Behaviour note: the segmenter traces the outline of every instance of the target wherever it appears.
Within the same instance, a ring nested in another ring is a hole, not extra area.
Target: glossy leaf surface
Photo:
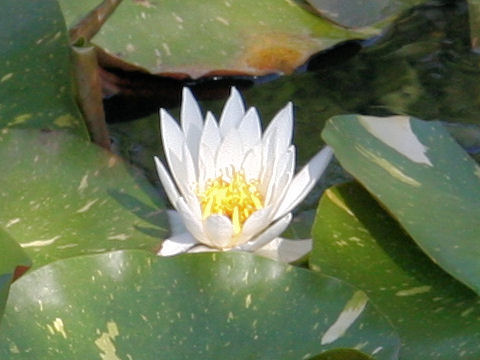
[[[161,259],[143,251],[121,251],[111,253],[66,259],[48,265],[28,274],[13,285],[10,298],[0,330],[0,357],[23,359],[62,359],[81,354],[82,358],[139,359],[210,359],[214,358],[257,359],[302,359],[335,348],[358,348],[377,359],[397,359],[398,340],[389,324],[373,307],[363,293],[335,279],[244,253],[214,253],[190,254]]]
[[[307,0],[318,13],[336,23],[346,27],[357,27],[372,26],[384,22],[398,14],[403,10],[423,2],[422,0]]]
[[[0,127],[67,129],[73,131],[87,138],[87,134],[77,107],[74,101],[72,88],[70,59],[66,29],[62,14],[55,0],[30,1],[26,0],[4,1],[0,4],[0,61],[1,65],[0,74]]]
[[[36,266],[58,259],[88,253],[95,253],[128,248],[156,250],[167,233],[166,217],[163,213],[159,195],[151,186],[134,168],[130,168],[118,157],[78,137],[62,132],[48,132],[33,130],[12,130],[3,133],[0,139],[0,167],[3,173],[0,179],[0,203],[0,227],[6,229],[31,257]]]
[[[294,2],[270,0],[260,2],[251,0],[234,1],[214,0],[204,4],[194,0],[180,1],[165,0],[156,2],[148,1],[123,1],[94,37],[92,41],[106,52],[101,55],[105,66],[123,67],[127,69],[142,69],[152,73],[181,73],[196,77],[212,72],[219,73],[246,73],[255,75],[276,72],[291,72],[306,61],[310,55],[345,40],[367,36],[362,32],[347,31],[307,11]],[[96,0],[81,1],[61,0],[60,3],[69,26],[74,25],[100,2]]]
[[[364,290],[384,314],[392,321],[402,340],[401,359],[475,359],[480,357],[480,298],[472,291],[445,273],[425,255],[395,222],[359,184],[348,184],[328,189],[322,198],[319,205],[313,230],[314,246],[310,259],[310,267],[325,274],[337,277]]]
[[[20,246],[4,231],[0,230],[0,322],[2,317],[4,308],[6,302],[11,281],[13,280],[16,269],[20,266],[23,267],[28,267],[30,264],[30,260]]]
[[[438,122],[427,122],[404,116],[396,116],[383,118],[357,115],[335,116],[328,121],[322,134],[326,142],[334,148],[335,154],[342,166],[356,178],[387,208],[425,252],[446,271],[475,290],[480,294],[480,249],[478,245],[480,240],[480,167],[453,139],[445,128]]]

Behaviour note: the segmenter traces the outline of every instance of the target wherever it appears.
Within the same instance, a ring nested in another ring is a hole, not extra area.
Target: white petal
[[[218,148],[221,142],[221,137],[219,129],[215,119],[212,113],[208,112],[207,114],[205,123],[201,137],[199,149],[198,166],[198,183],[201,187],[207,180],[215,178],[216,174],[215,167],[215,157]]]
[[[204,186],[208,180],[212,180],[212,179],[216,178],[215,157],[212,152],[208,147],[204,147],[200,153],[198,166],[199,168],[198,181],[198,185],[200,192],[205,190]]]
[[[183,150],[182,157],[184,168],[185,175],[184,182],[191,188],[196,185],[198,181],[198,177],[196,172],[196,168],[193,161],[192,155],[188,147],[184,145]]]
[[[174,183],[163,164],[155,155],[154,159],[156,166],[157,172],[164,189],[171,204],[175,206],[176,202],[180,196],[180,195]]]
[[[331,160],[334,151],[328,146],[326,146],[312,158],[309,162],[293,179],[287,192],[276,213],[275,218],[278,218],[289,212],[299,203],[303,200],[321,176]]]
[[[216,152],[221,142],[221,134],[214,116],[211,112],[207,112],[205,123],[201,136],[201,146],[210,148],[211,151]]]
[[[195,218],[200,219],[202,218],[202,212],[200,203],[198,198],[194,193],[191,197],[185,198],[184,199],[188,207],[192,213],[195,217]]]
[[[273,214],[277,214],[277,210],[285,196],[289,188],[293,178],[295,169],[295,148],[292,144],[289,149],[285,155],[286,159],[285,166],[282,174],[279,170],[274,182],[274,186],[271,197],[268,203],[272,206],[272,210]]]
[[[262,233],[254,239],[243,245],[239,246],[239,249],[246,251],[255,251],[264,246],[269,242],[280,235],[288,226],[292,218],[291,212],[280,219],[268,228]]]
[[[215,248],[214,248],[199,244],[200,245],[197,245],[188,250],[188,253],[194,253],[211,252],[217,252],[221,251]]]
[[[282,197],[287,189],[284,189],[285,184],[293,174],[288,173],[294,171],[295,155],[295,149],[292,144],[287,151],[278,158],[276,159],[273,170],[273,175],[268,185],[264,200],[266,204],[270,204],[280,196],[281,193]]]
[[[186,166],[188,166],[184,160],[183,162],[183,153],[180,158],[171,152],[167,150],[166,154],[169,153],[170,165],[170,171],[173,178],[179,190],[183,197],[188,198],[194,196],[192,189],[192,182],[194,182],[195,176],[187,171]]]
[[[182,218],[177,211],[171,210],[167,210],[167,215],[170,228],[170,237],[174,236],[188,232],[187,228],[186,228]]]
[[[265,196],[272,177],[275,164],[275,142],[274,138],[277,132],[271,131],[268,136],[264,136],[262,140],[262,167],[260,177],[259,189]]]
[[[290,263],[298,260],[310,252],[312,248],[312,239],[291,240],[282,238],[276,238],[256,251],[255,254],[263,256],[279,261]]]
[[[243,144],[246,149],[248,149],[252,147],[261,141],[261,129],[260,120],[256,109],[252,107],[248,110],[238,127],[238,131],[241,138]]]
[[[216,162],[215,166],[216,170],[225,173],[232,165],[234,169],[240,169],[242,161],[244,157],[243,148],[240,137],[236,129],[231,129],[227,135],[224,138],[218,149],[216,156]]]
[[[156,255],[165,256],[170,256],[175,255],[186,252],[190,249],[196,244],[198,243],[196,239],[192,237],[190,233],[186,232],[187,233],[180,234],[169,238],[163,241],[161,250]]]
[[[249,216],[243,225],[241,234],[242,240],[238,243],[243,243],[249,240],[270,225],[271,218],[272,216],[271,211],[271,207],[266,207],[256,211]]]
[[[185,140],[184,135],[177,123],[163,108],[160,111],[162,140],[164,148],[165,155],[169,166],[171,171],[173,170],[170,158],[171,154],[175,154],[178,158],[182,158],[183,145]]]
[[[219,215],[210,215],[204,222],[205,231],[212,245],[217,248],[222,249],[229,247],[232,239],[233,233],[233,226],[229,218],[225,216]]]
[[[262,168],[262,158],[261,145],[257,144],[257,145],[248,150],[242,162],[241,167],[244,171],[245,177],[249,180],[254,179],[259,180]]]
[[[288,103],[283,109],[278,112],[270,123],[265,131],[264,136],[267,137],[271,132],[275,132],[274,141],[275,139],[275,153],[278,157],[278,155],[285,152],[290,145],[292,141],[293,127],[293,107],[292,103]]]
[[[199,146],[203,125],[203,121],[201,112],[197,102],[189,89],[185,87],[182,93],[181,118],[181,123],[187,146],[188,146],[193,158],[196,164]]]
[[[181,216],[184,223],[186,227],[193,237],[195,237],[198,241],[210,246],[212,245],[208,238],[204,232],[203,225],[201,219],[197,216],[195,214],[187,205],[183,198],[179,198],[176,203],[176,207],[180,216]]]
[[[243,101],[241,96],[239,92],[232,86],[231,94],[224,107],[220,120],[220,125],[219,125],[222,136],[225,136],[231,129],[236,128],[239,124],[244,115],[245,111]]]

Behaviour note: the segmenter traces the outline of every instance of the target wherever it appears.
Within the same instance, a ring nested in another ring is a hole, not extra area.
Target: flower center
[[[232,221],[234,233],[239,235],[243,224],[250,215],[263,207],[263,198],[258,189],[258,180],[247,180],[242,172],[236,172],[235,169],[229,181],[225,180],[222,176],[207,182],[204,191],[197,194],[201,206],[204,219],[213,214],[219,214],[229,217]]]

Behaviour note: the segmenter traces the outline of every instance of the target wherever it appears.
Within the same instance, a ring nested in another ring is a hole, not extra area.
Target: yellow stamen
[[[202,210],[202,214],[204,219],[213,214],[219,214],[229,217],[232,221],[234,233],[239,234],[246,219],[254,212],[263,208],[263,198],[258,189],[258,180],[252,180],[247,181],[243,173],[234,171],[229,181],[225,180],[222,176],[208,181],[203,191],[199,191],[197,194]]]

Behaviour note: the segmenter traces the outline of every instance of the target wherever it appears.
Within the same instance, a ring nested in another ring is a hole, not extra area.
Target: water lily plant
[[[188,88],[184,88],[181,109],[181,126],[162,108],[160,112],[162,141],[170,173],[159,159],[155,157],[158,174],[167,195],[175,210],[168,213],[173,235],[163,242],[159,255],[167,256],[185,252],[238,250],[254,252],[288,262],[296,260],[311,250],[311,239],[289,240],[278,237],[292,221],[292,209],[303,200],[323,173],[332,156],[332,148],[326,147],[316,154],[295,177],[295,147],[291,144],[293,128],[293,107],[290,102],[277,114],[262,134],[260,118],[254,106],[246,111],[241,95],[234,87],[218,122],[212,113],[208,112],[204,120],[198,104]]]

